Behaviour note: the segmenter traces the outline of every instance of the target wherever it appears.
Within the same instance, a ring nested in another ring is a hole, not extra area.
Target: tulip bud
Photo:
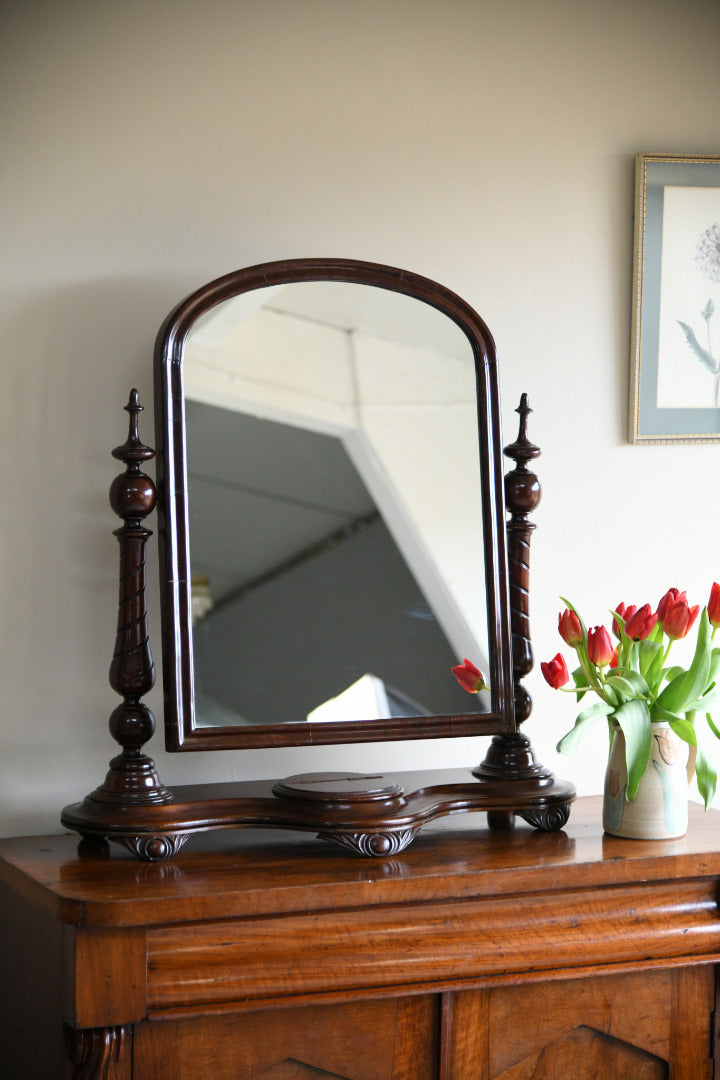
[[[686,592],[682,592],[676,588],[670,588],[661,599],[657,608],[658,620],[663,630],[666,615],[670,607],[680,600],[686,600]]]
[[[489,688],[484,675],[470,660],[465,659],[463,665],[456,666],[451,669],[459,683],[468,693],[476,693]]]
[[[708,602],[708,617],[713,627],[720,627],[720,584],[714,582],[711,588],[710,598]]]
[[[606,666],[612,658],[614,651],[612,640],[608,631],[603,625],[589,629],[588,634],[587,650],[589,660],[598,667]]]
[[[690,608],[683,592],[680,599],[666,609],[663,624],[663,631],[670,639],[681,639],[687,635],[699,613],[699,604]]]
[[[634,615],[637,610],[636,604],[627,606],[623,603],[619,603],[616,608],[615,611],[620,618],[622,619],[624,624]],[[614,617],[613,622],[613,631],[616,637],[620,638],[620,623],[618,619]]]
[[[566,662],[562,654],[558,653],[550,662],[541,662],[541,670],[544,677],[550,686],[556,689],[563,687],[569,680],[570,677]]]
[[[580,620],[576,613],[567,608],[558,616],[558,627],[560,635],[567,644],[574,647],[582,642],[583,638],[583,632]]]
[[[649,604],[645,604],[634,613],[631,617],[626,620],[624,629],[627,636],[634,641],[638,641],[646,639],[654,628],[658,620],[658,614],[652,612]]]

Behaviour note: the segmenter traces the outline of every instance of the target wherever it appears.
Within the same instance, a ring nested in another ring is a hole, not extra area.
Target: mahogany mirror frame
[[[171,751],[223,750],[281,746],[337,744],[499,734],[515,731],[511,627],[509,597],[503,459],[496,351],[492,335],[479,315],[460,297],[434,281],[400,269],[364,261],[330,258],[286,260],[260,264],[224,275],[196,290],[172,310],[160,328],[155,345],[155,400],[160,574],[166,746]],[[473,354],[476,373],[480,471],[489,650],[491,712],[324,723],[321,729],[309,722],[283,723],[253,727],[199,727],[194,724],[190,549],[183,374],[183,352],[189,334],[198,319],[219,304],[238,295],[264,287],[315,281],[343,282],[371,286],[412,297],[431,306],[451,319],[466,335]]]

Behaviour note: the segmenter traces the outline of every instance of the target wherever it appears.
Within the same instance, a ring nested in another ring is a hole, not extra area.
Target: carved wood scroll
[[[66,1029],[67,1057],[70,1068],[68,1080],[111,1080],[111,1065],[120,1061],[128,1033],[125,1027],[108,1027],[95,1029]]]

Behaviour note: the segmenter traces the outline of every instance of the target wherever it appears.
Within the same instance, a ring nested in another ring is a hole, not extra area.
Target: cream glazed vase
[[[636,797],[631,802],[626,799],[627,772],[625,756],[625,737],[618,727],[614,732],[605,779],[603,810],[603,828],[608,833],[620,837],[642,839],[668,839],[682,836],[687,832],[689,784],[694,774],[695,750],[677,736],[667,722],[653,722],[651,755],[647,770],[640,781]]]

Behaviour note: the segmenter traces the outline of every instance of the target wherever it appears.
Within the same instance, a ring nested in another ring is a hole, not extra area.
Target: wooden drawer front
[[[437,1075],[437,1006],[432,996],[314,1007],[170,1021],[154,1021],[136,1026],[133,1046],[134,1080],[197,1080],[201,1077],[211,1077],[215,1080],[433,1080]]]
[[[552,976],[560,969],[658,959],[719,955],[720,930],[712,878],[647,886],[579,890],[568,894],[523,896],[499,900],[369,908],[362,912],[339,912],[195,924],[148,931],[148,1008],[153,1014],[195,1006],[218,1006],[312,993],[329,995],[413,985],[446,986],[505,973],[547,970]]]

